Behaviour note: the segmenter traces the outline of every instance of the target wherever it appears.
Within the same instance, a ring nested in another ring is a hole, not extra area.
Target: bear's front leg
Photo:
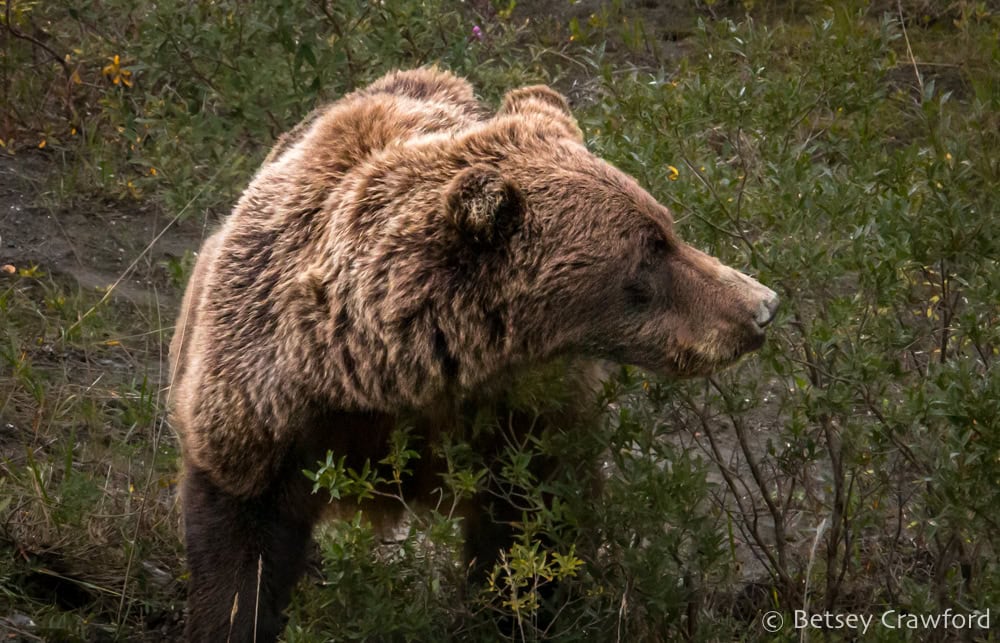
[[[292,588],[303,571],[312,528],[320,512],[315,497],[310,495],[310,482],[298,471],[289,471],[261,494],[250,498],[234,496],[219,488],[204,471],[188,465],[185,472],[182,493],[188,566],[190,571],[186,639],[190,642],[270,642],[276,640],[284,626],[283,611],[289,601]]]

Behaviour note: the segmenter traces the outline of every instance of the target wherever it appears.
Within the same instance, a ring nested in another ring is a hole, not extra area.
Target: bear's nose
[[[764,328],[772,322],[775,316],[780,303],[780,299],[776,293],[770,291],[768,296],[762,301],[758,309],[755,319],[756,323],[760,328]]]

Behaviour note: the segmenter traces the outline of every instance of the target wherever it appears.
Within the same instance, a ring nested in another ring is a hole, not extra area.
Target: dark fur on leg
[[[495,565],[499,562],[500,552],[508,550],[514,544],[516,535],[515,524],[521,520],[521,513],[509,504],[500,502],[490,503],[486,497],[478,498],[475,508],[464,518],[464,558],[469,570],[469,580],[475,585],[484,584]]]
[[[242,498],[231,495],[218,488],[203,471],[189,467],[184,476],[183,496],[187,560],[191,577],[188,600],[186,639],[190,642],[269,642],[275,640],[284,628],[283,610],[289,602],[292,589],[303,570],[312,527],[319,513],[316,497],[310,497],[309,481],[298,471],[288,471],[284,478],[260,495],[252,498]]]

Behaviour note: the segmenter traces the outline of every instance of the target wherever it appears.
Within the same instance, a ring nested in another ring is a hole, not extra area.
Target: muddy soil
[[[171,311],[176,310],[180,295],[170,283],[165,264],[199,248],[206,227],[198,221],[171,221],[160,214],[157,208],[139,202],[130,204],[78,197],[71,205],[43,206],[54,197],[43,193],[57,168],[53,159],[42,152],[25,152],[17,155],[0,155],[0,263],[22,268],[36,266],[44,272],[57,278],[71,277],[82,289],[103,289],[117,282],[112,296],[143,308],[157,302]]]

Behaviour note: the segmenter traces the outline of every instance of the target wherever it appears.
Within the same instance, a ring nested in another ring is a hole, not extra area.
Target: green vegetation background
[[[175,441],[164,421],[165,350],[182,288],[203,230],[225,215],[275,138],[311,109],[398,67],[437,64],[469,78],[489,104],[520,83],[549,82],[570,96],[591,150],[633,175],[674,213],[684,238],[777,289],[785,303],[764,350],[714,379],[668,383],[624,367],[592,404],[600,420],[510,446],[492,469],[457,442],[442,446],[453,468],[442,480],[442,503],[387,542],[356,516],[329,524],[320,535],[322,562],[302,584],[290,613],[287,640],[764,640],[799,637],[791,627],[774,636],[759,625],[763,612],[805,609],[843,613],[1000,611],[1000,217],[1000,12],[988,2],[875,1],[499,2],[282,0],[0,1],[0,223],[0,533],[0,631],[25,640],[173,640],[181,629],[185,573],[178,532]],[[453,506],[458,499],[488,487],[523,506],[522,536],[483,591],[466,591]],[[406,476],[410,437],[402,426],[380,467],[351,472],[334,457],[317,465],[317,482],[344,495],[394,494],[393,475]],[[21,251],[23,238],[66,239],[81,266],[95,236],[115,239],[89,280],[44,250]],[[560,402],[557,375],[544,373],[525,385],[522,407],[543,412]],[[872,639],[992,638],[991,631],[870,631]],[[533,479],[530,461],[560,453],[568,465],[550,480]],[[604,482],[598,498],[583,495],[597,476]],[[482,430],[502,430],[503,418],[484,418]]]

